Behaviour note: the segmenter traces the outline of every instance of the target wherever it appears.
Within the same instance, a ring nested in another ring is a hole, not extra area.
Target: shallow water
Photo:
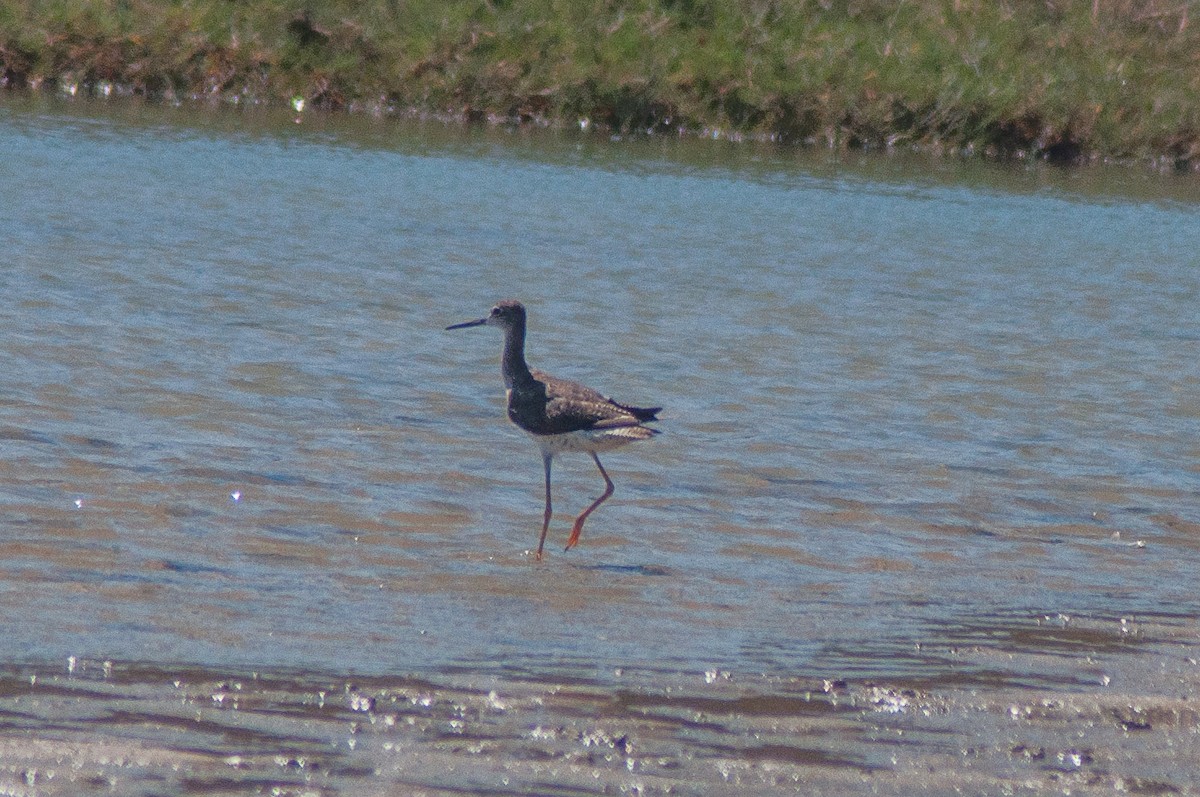
[[[731,761],[755,789],[811,786],[812,771],[854,773],[838,792],[898,770],[872,687],[910,701],[895,713],[919,725],[915,706],[950,705],[955,745],[1009,719],[1007,695],[1081,695],[1101,707],[1113,695],[1194,697],[1200,551],[1199,183],[1123,169],[1064,170],[878,157],[831,158],[768,148],[340,119],[6,99],[0,106],[4,384],[0,392],[0,614],[7,717],[48,683],[87,700],[73,720],[41,707],[5,725],[68,741],[129,701],[172,703],[181,684],[266,677],[283,705],[356,681],[388,696],[417,680],[450,702],[522,695],[491,736],[483,757],[459,756],[460,777],[401,777],[373,753],[315,786],[358,793],[399,783],[466,793],[502,792],[492,770],[533,756],[575,767],[596,714],[624,723],[665,713],[663,695],[686,695],[688,723],[718,712],[716,739],[686,724],[627,731],[668,740],[679,761],[640,785],[645,790],[730,783],[713,761]],[[589,519],[579,548],[561,552],[570,520],[603,486],[586,457],[556,464],[555,520],[545,562],[531,560],[541,519],[541,462],[534,446],[505,421],[495,330],[443,331],[507,296],[530,307],[530,362],[635,404],[663,404],[662,436],[605,457],[617,494]],[[796,692],[830,702],[829,681],[854,697],[850,732],[817,731],[806,742]],[[587,783],[521,769],[513,789],[591,793],[630,769],[627,758]],[[1180,788],[1196,776],[1194,755],[1132,777]],[[442,772],[445,747],[389,728],[386,745],[416,745],[416,761]],[[928,727],[905,752],[922,767],[956,759]],[[132,745],[162,718],[157,707],[112,728],[110,743]],[[225,772],[232,791],[278,776],[265,736],[263,773]],[[793,724],[756,754],[747,742],[782,710]],[[218,763],[234,753],[200,735],[179,746]],[[1013,777],[1011,751],[979,764],[994,779]],[[539,697],[565,688],[587,693],[574,710]],[[324,735],[338,714],[279,732]],[[1173,724],[1183,740],[1196,735],[1195,710]],[[569,728],[559,736],[530,736],[534,726]]]

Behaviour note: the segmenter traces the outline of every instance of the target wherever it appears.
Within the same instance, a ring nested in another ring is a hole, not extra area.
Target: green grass
[[[417,109],[469,118],[541,119],[574,123],[582,118],[616,130],[715,131],[842,147],[912,146],[1055,158],[1162,158],[1182,164],[1200,161],[1200,21],[1187,17],[1196,0],[792,0],[261,0],[6,0],[0,7],[0,71],[8,87],[111,86],[149,96],[244,96],[277,103],[303,96],[312,107]]]

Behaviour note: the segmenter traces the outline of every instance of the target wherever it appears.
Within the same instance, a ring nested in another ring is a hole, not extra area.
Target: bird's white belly
[[[554,455],[562,453],[599,453],[611,450],[638,439],[642,437],[630,433],[630,428],[614,428],[612,429],[587,430],[551,435],[531,435],[539,446],[543,454]]]

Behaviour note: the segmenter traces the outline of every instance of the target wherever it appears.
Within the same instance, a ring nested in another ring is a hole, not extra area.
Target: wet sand
[[[859,679],[766,676],[714,670],[690,675],[620,670],[603,679],[548,681],[501,674],[445,673],[436,679],[237,673],[89,661],[69,662],[70,671],[8,667],[0,680],[0,792],[7,795],[166,794],[380,795],[823,794],[1190,794],[1200,782],[1200,636],[1191,622],[1093,622],[1043,617],[1018,633],[985,635],[974,644],[921,651],[945,659],[947,672],[931,678]],[[1054,688],[1023,684],[1018,672],[1056,673],[1062,684]]]

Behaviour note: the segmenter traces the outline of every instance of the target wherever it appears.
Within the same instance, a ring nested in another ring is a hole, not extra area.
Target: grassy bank
[[[201,96],[287,102],[294,97],[335,109],[416,109],[464,116],[593,123],[617,129],[702,130],[844,147],[910,146],[1070,160],[1093,157],[1158,158],[1182,168],[1200,161],[1200,20],[1188,18],[1189,0],[674,0],[33,0],[8,0],[0,5],[0,71],[9,88],[124,91],[156,96]]]

